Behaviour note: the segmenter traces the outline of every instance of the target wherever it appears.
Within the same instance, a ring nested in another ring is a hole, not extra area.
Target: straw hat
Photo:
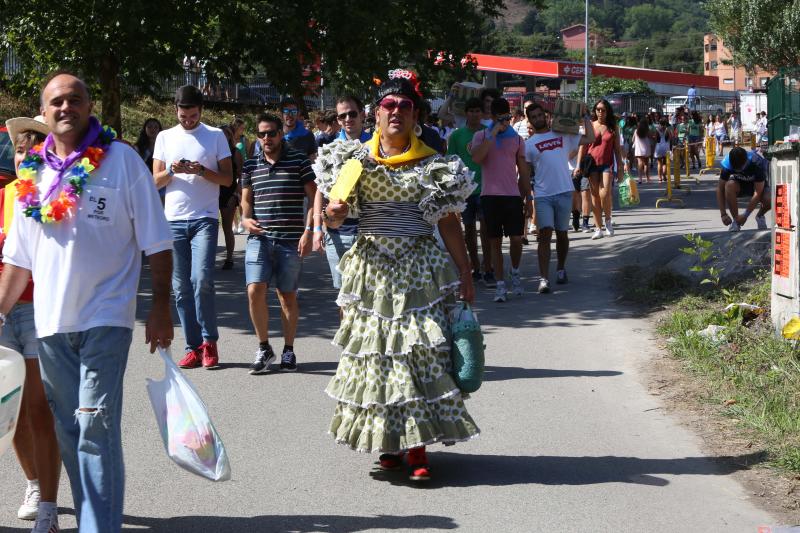
[[[39,115],[34,118],[23,117],[19,117],[8,119],[5,123],[12,143],[15,147],[17,137],[19,133],[27,131],[33,131],[46,136],[50,133],[49,127],[47,125],[43,116]]]

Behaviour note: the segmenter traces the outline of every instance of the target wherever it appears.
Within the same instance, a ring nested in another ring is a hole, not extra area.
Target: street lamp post
[[[584,69],[584,101],[588,106],[589,96],[589,68],[588,64],[589,48],[589,0],[585,0],[585,46]]]
[[[648,50],[649,52],[649,47],[645,47],[645,49],[642,58],[642,68],[645,68],[645,61]]]

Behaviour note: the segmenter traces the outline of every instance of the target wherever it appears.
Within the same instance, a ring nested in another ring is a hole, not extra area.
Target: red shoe
[[[184,357],[184,358],[179,361],[178,365],[180,368],[189,369],[201,367],[202,361],[199,347],[198,349],[188,351]]]
[[[426,454],[425,447],[418,448],[409,449],[408,461],[409,467],[409,479],[413,481],[425,481],[430,480],[431,475]]]
[[[380,455],[379,460],[379,465],[382,470],[396,470],[402,467],[403,453],[396,454],[390,453],[385,453]]]
[[[202,366],[208,369],[214,369],[219,368],[217,345],[215,341],[206,341],[198,348],[202,355]]]

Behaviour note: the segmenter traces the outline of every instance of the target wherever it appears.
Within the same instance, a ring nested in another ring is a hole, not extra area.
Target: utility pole
[[[584,101],[588,106],[589,98],[589,60],[588,62],[589,54],[589,0],[585,0],[585,46],[584,69]]]

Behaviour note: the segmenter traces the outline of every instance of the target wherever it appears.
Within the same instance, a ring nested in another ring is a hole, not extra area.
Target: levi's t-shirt
[[[165,162],[167,169],[175,162],[184,159],[198,162],[206,168],[215,172],[219,170],[218,162],[231,156],[230,148],[222,130],[201,123],[192,130],[186,130],[179,124],[174,127],[160,132],[156,139],[153,158]],[[199,175],[176,173],[166,188],[164,209],[167,220],[172,221],[206,218],[218,218],[219,206],[219,185]]]
[[[524,142],[517,134],[512,136],[500,139],[498,144],[497,137],[491,140],[492,145],[486,157],[481,164],[481,196],[519,196],[517,161],[517,156],[524,156]],[[474,134],[472,141],[468,146],[468,151],[472,154],[473,148],[484,142],[485,136],[489,128],[479,131]]]
[[[565,134],[549,131],[545,133],[536,133],[525,142],[525,158],[533,166],[535,175],[534,186],[534,196],[538,198],[555,195],[570,191],[575,191],[569,167],[570,154],[579,147],[581,136]]]
[[[58,333],[82,332],[100,325],[133,328],[141,264],[141,251],[148,255],[172,249],[172,237],[151,172],[133,149],[122,142],[113,142],[97,170],[92,172],[78,201],[78,208],[74,216],[57,223],[41,224],[24,215],[19,201],[14,204],[14,218],[3,248],[3,261],[31,271],[35,287],[33,300],[37,338],[43,338]],[[55,171],[44,165],[40,169],[38,187],[41,195],[45,193],[56,177]]]

